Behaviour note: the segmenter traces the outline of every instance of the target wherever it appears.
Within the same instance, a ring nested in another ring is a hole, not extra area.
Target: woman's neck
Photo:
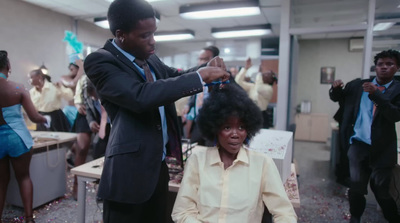
[[[234,160],[236,160],[237,156],[237,154],[231,154],[226,152],[222,149],[218,148],[218,150],[221,160],[224,164],[224,169],[226,169],[232,165]]]
[[[42,81],[44,82],[41,82],[36,85],[35,84],[35,88],[39,91],[41,91],[44,85],[45,80]]]

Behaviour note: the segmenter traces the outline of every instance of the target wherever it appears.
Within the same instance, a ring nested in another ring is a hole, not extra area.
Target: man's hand
[[[75,59],[75,64],[81,68],[82,66],[83,68],[83,63],[82,59],[80,59],[79,57]]]
[[[223,59],[218,56],[216,56],[207,63],[207,67],[217,67],[221,68],[226,71],[226,67],[224,61],[223,63]]]
[[[98,123],[94,121],[92,121],[89,126],[90,126],[91,131],[94,133],[95,133],[99,132],[100,127]]]
[[[251,58],[249,57],[246,61],[245,65],[245,69],[248,70],[252,65]]]
[[[368,94],[372,94],[378,89],[377,87],[374,83],[370,82],[364,82],[362,86],[364,91],[370,93]]]
[[[225,70],[219,67],[207,66],[208,67],[203,67],[197,70],[200,75],[205,83],[210,83],[215,80],[219,79],[223,82],[228,80],[230,76]]]
[[[78,112],[82,115],[86,115],[86,109],[85,105],[81,104],[77,104],[75,105],[78,110]]]
[[[333,89],[338,88],[342,88],[344,86],[344,82],[343,84],[342,80],[338,79],[339,80],[335,80],[332,84],[332,87]]]

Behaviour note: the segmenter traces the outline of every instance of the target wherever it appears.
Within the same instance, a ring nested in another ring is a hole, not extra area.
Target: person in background
[[[34,105],[36,109],[43,115],[49,115],[51,118],[51,122],[49,130],[41,124],[37,125],[37,131],[45,131],[66,132],[70,132],[70,125],[67,118],[61,109],[62,109],[62,99],[69,101],[73,99],[73,93],[71,89],[63,86],[60,82],[53,84],[51,81],[51,77],[42,73],[41,69],[37,69],[30,72],[28,76],[29,82],[33,87],[29,92]]]
[[[71,148],[72,152],[75,156],[74,163],[75,167],[81,165],[85,163],[90,146],[91,142],[91,135],[92,133],[86,118],[86,108],[84,100],[84,95],[86,91],[87,83],[87,78],[84,72],[83,63],[80,63],[79,69],[78,73],[82,73],[82,74],[76,85],[74,99],[74,103],[78,111],[78,113],[76,117],[75,122],[72,128],[72,132],[78,133],[77,134],[76,144]],[[77,200],[77,178],[75,175],[74,182],[72,191],[72,195],[75,200]]]
[[[235,65],[233,68],[232,66],[229,70],[233,78],[235,78],[239,71],[237,67]]]
[[[62,84],[66,87],[69,88],[75,93],[75,91],[76,85],[81,76],[81,74],[78,75],[79,67],[77,64],[81,64],[83,62],[80,60],[73,63],[68,64],[69,74],[62,76],[61,79]],[[73,100],[68,101],[68,105],[63,108],[63,111],[72,127],[75,122],[75,120],[78,112]]]
[[[216,46],[211,46],[204,47],[200,52],[198,59],[198,63],[199,65],[207,63],[213,58],[217,56],[219,56],[220,51],[219,50]]]
[[[80,90],[83,87],[81,86],[82,82],[80,80],[83,75],[83,61],[78,57],[69,58],[75,62],[71,62],[68,67],[70,73],[61,77],[61,81],[64,86],[71,89],[76,96],[76,89],[78,82]],[[75,106],[74,100],[68,101],[68,105],[63,108],[63,111],[67,118],[71,126],[70,131],[76,131],[75,121],[78,116],[78,109],[79,105]],[[69,168],[75,166],[74,160],[76,151],[78,144],[76,140],[68,151],[67,150],[66,159]],[[76,200],[76,196],[72,196],[75,198]]]
[[[25,87],[21,84],[8,80],[9,74],[11,71],[11,66],[8,57],[8,53],[0,49],[0,140],[0,223],[2,222],[1,218],[4,207],[7,189],[10,178],[10,163],[12,165],[19,187],[24,209],[24,219],[26,223],[34,223],[32,206],[33,200],[33,187],[29,172],[30,163],[32,155],[32,147],[34,143],[25,123],[22,113],[21,106],[23,107],[31,121],[42,124],[47,123],[47,119],[36,111],[29,94]]]
[[[178,99],[179,100],[175,101],[176,112],[177,112],[179,128],[181,133],[181,137],[186,138],[187,138],[187,134],[185,131],[184,126],[186,125],[186,121],[187,113],[189,109],[188,104],[190,97],[191,96],[189,96]]]
[[[206,143],[205,139],[202,136],[196,124],[196,119],[198,112],[202,105],[205,96],[207,98],[208,91],[208,87],[204,87],[204,91],[195,95],[189,97],[187,104],[183,110],[185,118],[184,133],[185,137],[191,140],[191,142],[196,142],[200,145],[205,145]],[[219,55],[219,49],[215,46],[207,46],[201,50],[198,59],[198,65],[206,64],[215,57]]]
[[[185,166],[183,179],[173,208],[172,217],[176,223],[193,222],[261,222],[265,204],[272,215],[274,222],[291,223],[296,222],[297,217],[284,189],[278,170],[272,159],[261,153],[246,149],[246,145],[261,128],[262,120],[261,112],[258,108],[241,88],[236,85],[228,84],[220,88],[214,88],[200,110],[198,118],[198,124],[204,136],[209,140],[215,142],[215,146],[194,149]]]
[[[273,126],[272,121],[272,113],[271,109],[268,109],[268,105],[273,95],[273,84],[277,83],[276,75],[271,69],[266,72],[261,72],[261,65],[260,68],[260,73],[256,77],[255,83],[251,83],[245,80],[246,74],[248,69],[252,66],[251,60],[249,57],[246,61],[245,67],[241,69],[239,73],[236,75],[235,79],[236,83],[244,89],[248,94],[251,99],[255,102],[262,112],[264,120],[263,123],[263,128],[269,128]]]
[[[400,222],[400,217],[397,211],[396,203],[389,193],[389,185],[392,174],[392,170],[397,163],[397,140],[395,126],[395,122],[400,121],[400,83],[392,78],[400,67],[400,53],[395,50],[387,50],[376,54],[374,58],[374,63],[376,67],[376,77],[368,79],[356,79],[347,83],[345,87],[341,80],[335,80],[329,92],[330,97],[333,102],[342,102],[343,111],[341,120],[340,133],[341,141],[345,143],[347,154],[349,159],[350,175],[350,188],[348,194],[351,217],[350,222],[353,223],[361,222],[361,217],[366,206],[366,198],[368,182],[383,213],[385,219],[391,223]]]
[[[88,123],[91,130],[95,135],[92,140],[93,148],[93,158],[96,159],[105,156],[106,147],[108,142],[109,135],[111,128],[110,122],[107,114],[104,108],[101,103],[95,88],[92,82],[87,79],[87,85],[86,90],[84,96],[84,102],[86,109],[86,118]],[[104,123],[102,123],[102,119]]]
[[[150,4],[143,0],[115,0],[110,5],[107,16],[110,26],[110,30],[115,37],[107,41],[104,47],[88,55],[84,63],[86,74],[95,86],[99,97],[110,118],[112,126],[106,151],[104,165],[97,196],[103,200],[103,219],[105,223],[114,222],[132,222],[161,223],[167,221],[167,201],[169,174],[165,159],[167,155],[175,156],[182,163],[181,141],[174,102],[180,98],[202,92],[204,82],[209,83],[217,79],[227,80],[229,76],[223,68],[214,66],[198,67],[184,71],[179,71],[165,65],[155,54],[155,45],[154,34],[157,29],[154,10]],[[224,67],[223,61],[217,57],[212,64],[217,64]]]

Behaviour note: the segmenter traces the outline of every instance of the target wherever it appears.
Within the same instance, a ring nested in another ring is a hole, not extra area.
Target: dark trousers
[[[166,213],[167,207],[168,185],[169,179],[168,168],[164,160],[161,167],[159,178],[156,188],[153,194],[149,200],[143,203],[137,204],[120,203],[108,200],[104,200],[103,207],[103,219],[104,223],[165,223],[168,213]],[[137,193],[141,193],[138,190]]]
[[[382,209],[385,219],[391,222],[400,222],[400,217],[397,212],[397,208],[395,202],[389,193],[389,185],[393,168],[372,168],[369,164],[371,146],[360,141],[353,140],[353,144],[349,148],[348,154],[349,160],[351,183],[349,193],[350,212],[353,217],[360,219],[364,211],[366,204],[365,194],[367,194],[367,190],[368,182],[370,182],[370,186],[378,203]]]
[[[263,111],[262,110],[263,122],[263,128],[268,129],[272,127],[273,127],[273,109],[272,107],[268,107],[267,110]]]

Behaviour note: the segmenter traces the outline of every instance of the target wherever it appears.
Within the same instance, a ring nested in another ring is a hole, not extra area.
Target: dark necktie
[[[144,70],[145,75],[147,82],[154,82],[154,80],[152,74],[148,65],[146,61],[145,60],[141,60],[137,58],[135,58],[134,62],[140,67]]]
[[[378,89],[382,92],[386,89],[385,86],[377,86]],[[376,107],[375,103],[374,105],[373,103],[373,117],[375,115]]]

